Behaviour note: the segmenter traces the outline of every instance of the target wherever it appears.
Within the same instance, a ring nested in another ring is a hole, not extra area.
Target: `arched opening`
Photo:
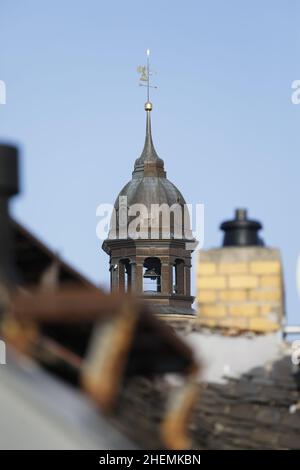
[[[173,294],[185,295],[184,294],[184,261],[180,259],[176,259],[174,264],[172,268],[173,289]]]
[[[129,292],[131,289],[132,277],[130,260],[126,258],[127,259],[121,259],[119,265],[119,285],[120,291],[125,292]]]
[[[154,257],[150,257],[145,259],[143,266],[143,293],[151,293],[153,294],[161,292],[161,262],[159,258]]]
[[[173,294],[177,294],[177,288],[176,277],[177,279],[176,270],[176,264],[172,265],[172,292]]]

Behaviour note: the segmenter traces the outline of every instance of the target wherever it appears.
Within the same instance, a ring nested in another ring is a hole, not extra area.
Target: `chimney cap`
[[[264,244],[263,240],[259,236],[257,232],[263,228],[262,224],[258,221],[248,219],[247,209],[243,208],[237,208],[235,211],[235,217],[233,220],[225,221],[220,225],[220,229],[224,231],[224,235],[223,244],[224,247],[229,246],[263,246]]]

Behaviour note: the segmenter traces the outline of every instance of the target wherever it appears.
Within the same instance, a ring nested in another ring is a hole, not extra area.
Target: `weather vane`
[[[145,66],[138,66],[137,70],[140,75],[140,81],[139,85],[147,87],[147,103],[150,103],[150,88],[157,88],[157,86],[154,86],[150,84],[150,78],[153,74],[153,73],[150,69],[150,51],[148,48],[146,52],[147,56],[147,65]]]

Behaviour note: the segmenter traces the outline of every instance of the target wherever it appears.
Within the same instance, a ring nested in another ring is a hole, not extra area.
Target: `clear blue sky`
[[[0,139],[18,142],[22,149],[22,195],[16,199],[13,208],[15,215],[68,261],[99,284],[108,284],[108,261],[95,234],[97,205],[102,202],[113,202],[120,189],[130,178],[134,161],[139,155],[143,145],[145,122],[143,107],[145,99],[144,90],[138,87],[137,65],[144,62],[145,48],[150,47],[159,90],[154,92],[153,131],[155,144],[159,154],[165,161],[169,179],[179,187],[189,203],[205,203],[205,247],[219,246],[221,237],[218,227],[222,220],[230,218],[235,207],[247,206],[252,216],[262,221],[265,227],[263,236],[268,245],[282,249],[286,279],[288,315],[291,322],[300,321],[300,305],[295,282],[296,259],[300,251],[299,214],[300,188],[299,130],[300,106],[291,104],[291,82],[300,78],[300,3],[296,0],[230,0],[158,1],[34,0],[0,0],[0,78],[7,84],[7,104],[0,107]]]

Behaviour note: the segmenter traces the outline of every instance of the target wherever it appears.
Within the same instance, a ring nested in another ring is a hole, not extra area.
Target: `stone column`
[[[180,295],[185,295],[186,293],[186,287],[185,283],[186,279],[186,268],[184,264],[184,262],[180,261],[176,263],[177,281],[177,293]]]
[[[118,276],[119,292],[124,292],[125,290],[125,265],[120,261],[118,264]]]
[[[137,294],[139,294],[143,292],[143,264],[137,263],[136,262],[135,273],[135,284],[133,288]]]
[[[184,268],[184,295],[190,296],[191,294],[191,266],[189,265],[185,265]]]
[[[111,269],[111,290],[113,293],[118,292],[118,273],[116,268],[115,270],[112,264]]]
[[[136,263],[135,261],[131,261],[130,264],[131,275],[130,276],[130,291],[135,292],[136,288]]]
[[[168,262],[162,262],[161,269],[161,293],[165,295],[171,295],[172,293],[172,265]]]
[[[118,259],[114,258],[111,258],[110,264],[111,284],[111,292],[115,293],[118,292],[119,288],[119,268],[118,270],[119,264]]]

